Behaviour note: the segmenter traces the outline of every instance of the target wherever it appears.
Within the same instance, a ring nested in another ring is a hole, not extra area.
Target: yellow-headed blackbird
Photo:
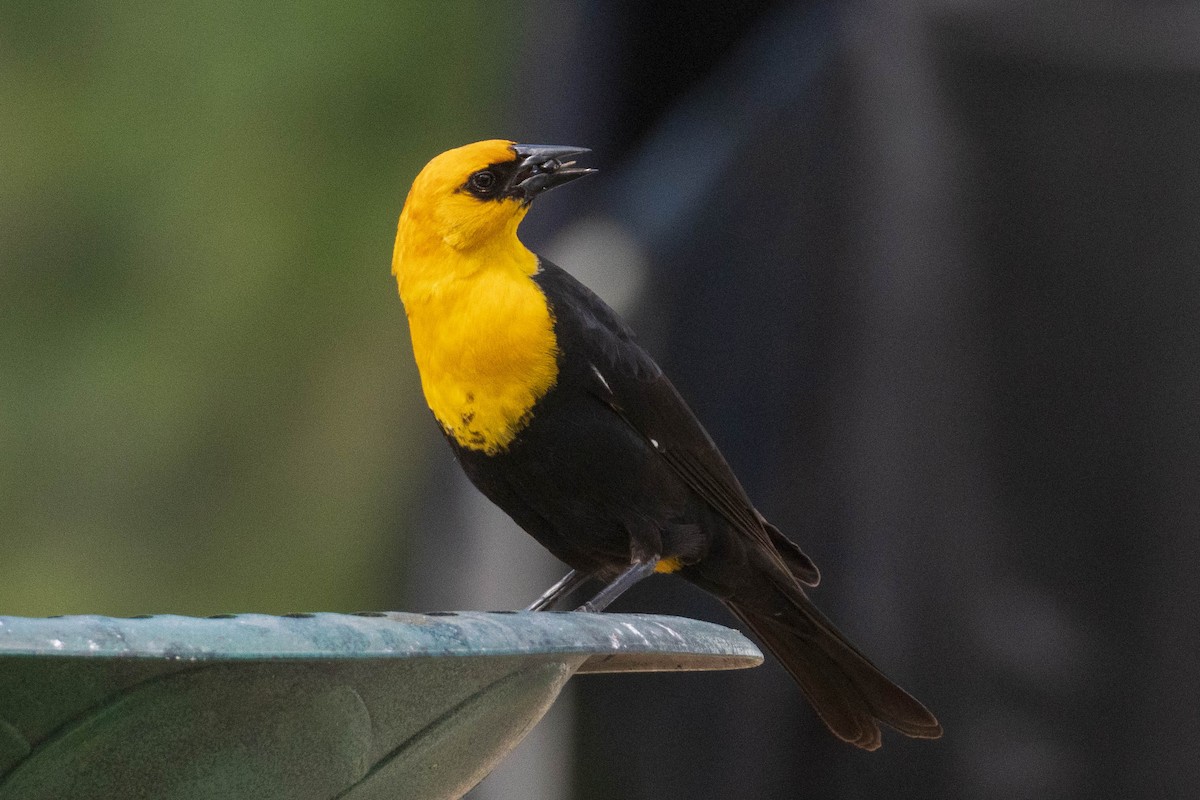
[[[562,269],[525,248],[516,231],[536,195],[592,172],[573,161],[587,149],[487,140],[451,150],[434,158],[415,179],[400,217],[393,261],[425,397],[463,469],[479,489],[573,571],[529,608],[544,609],[589,578],[608,583],[583,609],[599,611],[633,583],[655,572],[675,573],[720,598],[780,660],[834,735],[867,750],[880,746],[880,721],[911,737],[937,738],[943,731],[931,712],[884,676],[809,600],[801,586],[816,586],[820,574],[811,560],[758,512],[710,437],[658,366],[636,342],[630,330],[603,301]]]

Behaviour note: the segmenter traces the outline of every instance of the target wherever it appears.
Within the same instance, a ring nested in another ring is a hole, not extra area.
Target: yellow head
[[[447,270],[475,268],[494,256],[500,259],[515,252],[526,252],[516,239],[516,231],[535,195],[596,170],[575,167],[572,158],[589,151],[583,148],[520,144],[499,139],[476,142],[442,153],[427,164],[414,181],[400,218],[393,261],[393,274],[397,277],[403,295],[405,279],[427,270],[429,260],[436,260],[443,279]]]
[[[516,230],[535,195],[593,171],[574,167],[573,157],[588,151],[580,148],[520,145],[504,140],[489,140],[454,149],[435,157],[415,179],[400,219],[393,264],[408,319],[414,354],[427,402],[446,433],[463,447],[495,454],[507,448],[527,422],[537,401],[556,384],[558,348],[552,312],[539,286],[530,277],[538,270],[538,259],[516,239]]]

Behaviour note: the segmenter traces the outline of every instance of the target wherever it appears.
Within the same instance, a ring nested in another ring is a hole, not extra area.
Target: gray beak
[[[575,167],[575,158],[590,152],[589,148],[549,145],[537,145],[517,144],[512,147],[517,156],[517,169],[510,182],[509,193],[520,198],[527,203],[539,194],[583,176],[598,172],[593,168]]]

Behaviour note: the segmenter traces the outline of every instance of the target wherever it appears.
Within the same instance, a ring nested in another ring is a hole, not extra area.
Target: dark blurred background
[[[722,447],[761,509],[823,567],[817,601],[869,655],[938,714],[948,733],[936,744],[892,736],[872,755],[833,742],[777,665],[737,673],[579,678],[517,753],[471,795],[474,799],[1193,797],[1200,787],[1200,309],[1200,7],[1189,3],[1034,4],[982,0],[712,3],[535,0],[519,3],[0,3],[0,612],[16,614],[503,608],[525,605],[563,570],[465,486],[423,405],[389,264],[396,217],[412,177],[437,151],[489,136],[594,147],[601,174],[543,200],[522,229],[526,243],[576,273],[628,316]],[[636,587],[613,610],[687,614],[732,624],[718,605],[680,582],[662,578]]]

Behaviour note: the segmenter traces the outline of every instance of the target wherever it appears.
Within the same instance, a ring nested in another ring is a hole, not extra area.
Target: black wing
[[[636,342],[630,328],[597,296],[562,269],[543,259],[537,280],[547,294],[556,316],[561,348],[572,355],[568,368],[586,372],[571,377],[616,413],[645,439],[692,491],[729,522],[731,526],[780,562],[780,566],[811,587],[819,583],[819,571],[809,558],[759,514],[716,445],[659,366]]]

